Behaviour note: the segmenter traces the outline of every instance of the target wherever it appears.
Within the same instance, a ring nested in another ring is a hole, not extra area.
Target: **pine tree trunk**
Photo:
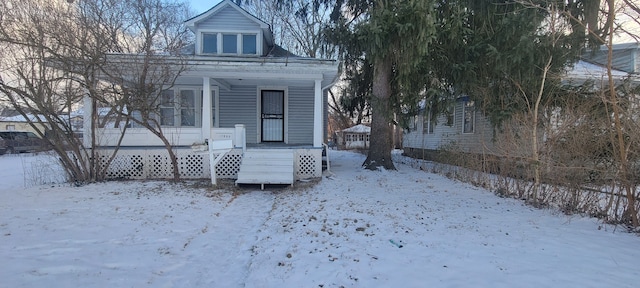
[[[373,95],[371,102],[372,108],[370,146],[367,158],[363,164],[364,167],[371,170],[375,170],[381,167],[390,170],[396,170],[391,158],[392,138],[392,131],[389,119],[392,114],[390,102],[391,90],[392,62],[388,53],[383,59],[376,59],[374,64]]]

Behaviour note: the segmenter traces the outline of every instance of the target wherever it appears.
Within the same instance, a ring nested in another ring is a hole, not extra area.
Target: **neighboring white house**
[[[49,127],[45,124],[42,124],[42,116],[39,120],[35,115],[27,115],[26,119],[23,115],[12,116],[0,117],[0,131],[21,131],[32,132],[39,135],[44,135]]]
[[[207,178],[210,172],[208,155],[189,148],[194,144],[231,139],[234,149],[217,165],[218,176],[238,179],[238,183],[255,183],[262,184],[287,183],[297,179],[322,176],[322,153],[326,128],[326,92],[338,78],[338,63],[334,60],[325,60],[295,56],[275,44],[270,26],[229,0],[225,0],[207,11],[186,21],[186,25],[195,35],[195,43],[186,48],[188,70],[182,73],[173,87],[165,92],[158,116],[164,134],[172,143],[179,157],[181,176],[185,178]],[[109,175],[114,177],[153,178],[171,177],[171,169],[161,141],[145,128],[127,128],[117,159]],[[97,130],[99,144],[104,150],[115,146],[122,128],[104,127]],[[273,166],[278,162],[268,157],[283,153],[285,168]],[[91,115],[91,99],[86,98],[84,115]],[[84,134],[89,135],[91,127],[85,121]]]
[[[337,144],[339,149],[368,149],[370,146],[370,139],[371,127],[361,124],[359,124],[342,130],[337,133]]]
[[[410,128],[405,133],[403,137],[403,148],[406,154],[414,156],[445,149],[452,149],[456,151],[475,154],[491,154],[500,155],[502,147],[495,147],[496,132],[489,119],[476,109],[474,102],[467,97],[459,97],[447,115],[437,115],[434,121],[427,109],[423,109],[420,115],[415,116]],[[567,73],[563,80],[566,85],[579,85],[587,81],[593,81],[595,85],[606,85],[607,69],[601,65],[584,61],[578,61]],[[632,73],[613,69],[612,74],[616,82],[628,77],[633,77]],[[624,61],[617,61],[633,68],[634,64],[628,65],[628,61],[635,61],[635,56]],[[638,45],[633,45],[636,52]],[[619,46],[620,48],[629,46]]]

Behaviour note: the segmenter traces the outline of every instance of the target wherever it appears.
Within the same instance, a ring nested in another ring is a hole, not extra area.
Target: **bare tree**
[[[172,88],[178,76],[187,69],[185,56],[180,52],[190,39],[190,35],[183,23],[183,19],[188,19],[189,13],[188,7],[185,3],[165,0],[129,0],[123,1],[129,8],[127,14],[130,20],[120,31],[117,54],[108,54],[105,72],[107,80],[113,83],[117,83],[120,89],[118,95],[106,104],[112,107],[120,107],[116,114],[131,122],[145,128],[161,140],[168,153],[172,167],[174,180],[180,179],[178,160],[174,150],[172,141],[164,133],[161,118],[161,105],[174,104],[179,98],[163,99],[165,92]]]
[[[97,97],[103,93],[98,87],[98,75],[105,51],[111,48],[114,38],[95,29],[104,30],[100,25],[90,25],[106,15],[93,15],[90,22],[84,11],[61,1],[26,0],[0,3],[0,8],[3,12],[0,27],[0,43],[6,50],[2,60],[0,74],[4,80],[0,82],[0,91],[11,106],[26,118],[27,114],[34,115],[30,123],[40,136],[46,139],[57,154],[71,181],[81,182],[98,180],[100,167],[93,156],[94,147],[84,147],[80,139],[75,136],[69,117],[72,110],[77,109],[84,96]],[[104,1],[100,1],[103,9],[110,6]],[[47,129],[42,131],[37,124],[45,125]]]
[[[103,162],[97,153],[97,141],[96,128],[100,126],[96,107],[111,107],[111,113],[126,123],[134,121],[147,128],[162,139],[170,153],[174,167],[174,178],[179,177],[175,156],[159,125],[150,120],[157,119],[156,114],[152,112],[162,89],[172,85],[173,81],[184,68],[178,52],[187,38],[186,30],[182,25],[182,20],[188,18],[186,3],[158,0],[109,0],[68,2],[62,1],[27,0],[0,3],[1,11],[0,44],[11,52],[2,58],[0,92],[11,105],[23,114],[32,113],[37,115],[37,122],[49,124],[49,131],[39,131],[39,135],[49,140],[72,180],[82,182],[102,179],[110,162],[115,156],[117,149]],[[92,125],[91,134],[82,136],[90,138],[88,147],[76,137],[68,119],[70,111],[79,107],[84,96],[93,100],[93,115],[84,115],[87,125]],[[140,111],[149,111],[146,115]]]

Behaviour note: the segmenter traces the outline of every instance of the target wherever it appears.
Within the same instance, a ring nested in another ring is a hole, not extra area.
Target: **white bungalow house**
[[[368,149],[370,146],[370,139],[371,127],[361,124],[359,124],[342,130],[337,133],[337,145],[339,149]]]
[[[410,129],[406,130],[403,136],[403,149],[406,155],[418,158],[432,159],[432,153],[446,149],[471,154],[494,155],[501,155],[505,147],[497,147],[495,141],[496,133],[489,119],[476,109],[474,102],[468,97],[459,97],[448,113],[436,116],[434,121],[427,109],[422,109],[422,113],[414,117]],[[580,85],[587,81],[593,81],[597,85],[606,85],[607,73],[604,66],[596,62],[578,61],[567,73],[562,81],[567,85]],[[627,77],[633,77],[633,71],[626,71],[615,69],[611,72],[617,82]],[[631,63],[636,57],[628,57],[626,61],[619,60],[615,61],[623,65],[627,68],[633,69],[635,64]],[[629,49],[629,45],[616,46],[620,49]],[[620,50],[618,54],[635,55],[634,53],[624,53]],[[638,45],[633,46],[637,54]]]
[[[174,84],[162,97],[173,100],[160,107],[159,117],[164,135],[170,140],[179,158],[181,178],[209,178],[211,172],[209,155],[206,150],[192,149],[193,145],[207,143],[211,146],[221,147],[230,144],[231,150],[221,157],[220,162],[215,164],[215,171],[218,177],[237,179],[237,183],[276,184],[291,184],[301,178],[322,177],[322,152],[326,128],[326,92],[338,78],[338,65],[336,61],[298,57],[275,45],[270,26],[229,0],[225,0],[207,11],[186,21],[186,25],[195,35],[195,43],[186,49],[188,70],[182,73]],[[167,154],[160,140],[145,128],[127,128],[117,159],[111,165],[109,175],[113,177],[144,178],[171,178],[171,169]],[[115,146],[122,128],[97,128],[98,142],[102,149],[110,149]],[[91,99],[85,98],[85,115],[91,115]],[[89,135],[92,126],[86,121],[84,135]]]
[[[43,117],[37,117],[34,115],[28,115],[25,117],[21,114],[13,116],[0,116],[0,130],[9,131],[21,131],[32,132],[38,134],[45,134],[46,130],[49,128],[47,123],[42,123]]]

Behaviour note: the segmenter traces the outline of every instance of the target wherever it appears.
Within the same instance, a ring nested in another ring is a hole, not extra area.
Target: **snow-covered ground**
[[[194,182],[175,184],[154,181],[140,182],[110,182],[77,187],[62,185],[30,186],[20,167],[40,157],[0,155],[0,198],[0,287],[638,287],[640,276],[640,238],[601,224],[594,219],[562,215],[553,211],[533,209],[516,200],[499,198],[488,191],[398,164],[398,171],[368,171],[359,167],[365,157],[351,152],[332,151],[332,175],[327,174],[319,183],[298,183],[295,188],[270,187],[266,192],[254,187],[211,189]]]

